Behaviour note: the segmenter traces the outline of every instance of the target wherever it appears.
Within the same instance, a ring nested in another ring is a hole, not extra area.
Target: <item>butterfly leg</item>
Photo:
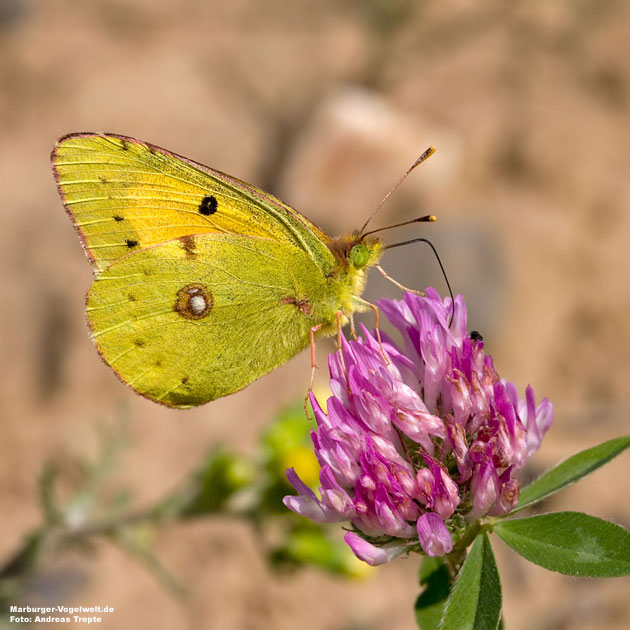
[[[355,325],[353,314],[351,313],[349,316],[350,328],[350,332],[353,339],[356,340],[357,338],[356,330]]]
[[[343,354],[342,345],[342,324],[343,312],[339,310],[336,312],[337,324],[337,352],[339,356],[340,361],[346,384],[347,391],[349,396],[352,396],[352,391],[351,393],[347,370]]]
[[[347,382],[348,381],[346,368],[342,350],[342,320],[343,314],[340,310],[336,312],[337,324],[337,351],[339,355],[340,360],[343,372]]]
[[[311,362],[311,373],[309,387],[305,396],[304,401],[304,408],[307,419],[309,419],[308,409],[309,395],[313,390],[313,386],[315,374],[317,367],[315,352],[315,338],[314,336],[317,331],[321,329],[322,324],[318,324],[310,329]]]
[[[310,384],[310,389],[312,389],[313,379],[314,379],[315,369],[318,367],[316,363],[315,348],[315,340],[314,336],[316,332],[322,328],[322,324],[318,324],[310,329],[310,336],[311,358],[311,364],[312,372]]]
[[[381,266],[377,264],[375,268],[388,280],[403,291],[410,292],[417,295],[424,297],[426,295],[423,292],[406,287],[388,275],[385,271]]]
[[[380,316],[378,307],[375,305],[370,303],[370,308],[374,311],[375,317],[375,330],[380,350],[383,357],[386,365],[390,365],[390,361],[384,350],[382,343],[379,325]]]
[[[380,313],[378,307],[374,304],[362,299],[361,297],[357,300],[374,311],[375,317],[375,331],[380,350],[385,363],[385,365],[389,365],[390,361],[383,347],[381,337],[379,325],[380,321]]]
[[[315,333],[322,328],[322,324],[318,324],[310,329],[311,361],[311,374],[309,387],[304,399],[304,408],[307,419],[309,419],[308,408],[309,396],[313,389],[314,378],[317,367],[315,352]],[[348,385],[347,371],[342,350],[342,324],[343,312],[340,310],[336,312],[337,328],[337,350],[345,379]]]

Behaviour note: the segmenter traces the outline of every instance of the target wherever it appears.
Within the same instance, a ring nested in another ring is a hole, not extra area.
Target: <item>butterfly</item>
[[[363,230],[332,239],[306,217],[268,193],[245,182],[154,145],[129,137],[106,133],[72,133],[58,140],[50,158],[59,193],[96,275],[86,299],[88,324],[99,354],[122,381],[147,398],[173,408],[195,407],[239,390],[311,345],[315,336],[332,334],[354,314],[374,307],[361,298],[368,268],[377,265],[383,250],[381,239]],[[413,166],[435,151],[433,146]]]

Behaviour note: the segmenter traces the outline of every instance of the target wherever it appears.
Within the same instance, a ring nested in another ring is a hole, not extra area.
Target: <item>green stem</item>
[[[466,529],[461,537],[455,544],[452,551],[444,557],[444,563],[448,570],[451,583],[453,583],[459,572],[467,556],[467,549],[474,541],[476,537],[484,531],[491,531],[494,520],[482,522],[478,521],[472,524]]]

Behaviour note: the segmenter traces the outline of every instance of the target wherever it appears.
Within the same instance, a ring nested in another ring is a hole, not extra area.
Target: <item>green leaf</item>
[[[586,514],[575,512],[558,512],[539,515],[527,518],[499,521],[494,527],[494,531],[500,538],[521,555],[530,561],[550,570],[573,576],[594,577],[615,577],[630,574],[630,532],[620,526]]]
[[[418,627],[422,630],[438,630],[445,603],[449,595],[450,585],[449,573],[441,558],[425,557],[422,563],[420,571],[420,584],[425,587],[415,602],[415,614]]]
[[[565,487],[574,483],[603,465],[612,459],[630,446],[630,436],[613,439],[575,454],[553,468],[521,491],[518,504],[511,512],[512,514],[538,502]]]
[[[462,567],[450,596],[447,601],[439,630],[496,630],[500,622],[502,601],[501,588],[498,572],[487,534],[484,533],[477,537]]]
[[[445,567],[442,557],[423,556],[423,557],[419,572],[419,582],[420,586],[426,586],[434,573],[444,567]]]

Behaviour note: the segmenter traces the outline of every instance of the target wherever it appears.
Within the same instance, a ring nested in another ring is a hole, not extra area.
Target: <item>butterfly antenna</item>
[[[396,224],[388,226],[367,232],[361,234],[361,239],[367,236],[376,233],[398,227],[420,222],[433,222],[437,220],[434,215],[428,215],[421,217]]]
[[[422,154],[411,166],[395,185],[390,190],[378,205],[362,227],[359,234],[364,235],[364,231],[369,224],[387,200],[397,189],[411,172],[418,166],[436,152],[436,146],[432,146],[422,153]],[[417,220],[409,222],[416,222]],[[404,223],[399,225],[405,225]]]
[[[419,242],[424,242],[430,246],[437,260],[448,289],[452,302],[453,307],[448,324],[449,329],[453,320],[455,308],[455,302],[453,292],[447,275],[438,253],[432,242],[425,238],[417,238],[384,246],[385,250],[394,248]]]

